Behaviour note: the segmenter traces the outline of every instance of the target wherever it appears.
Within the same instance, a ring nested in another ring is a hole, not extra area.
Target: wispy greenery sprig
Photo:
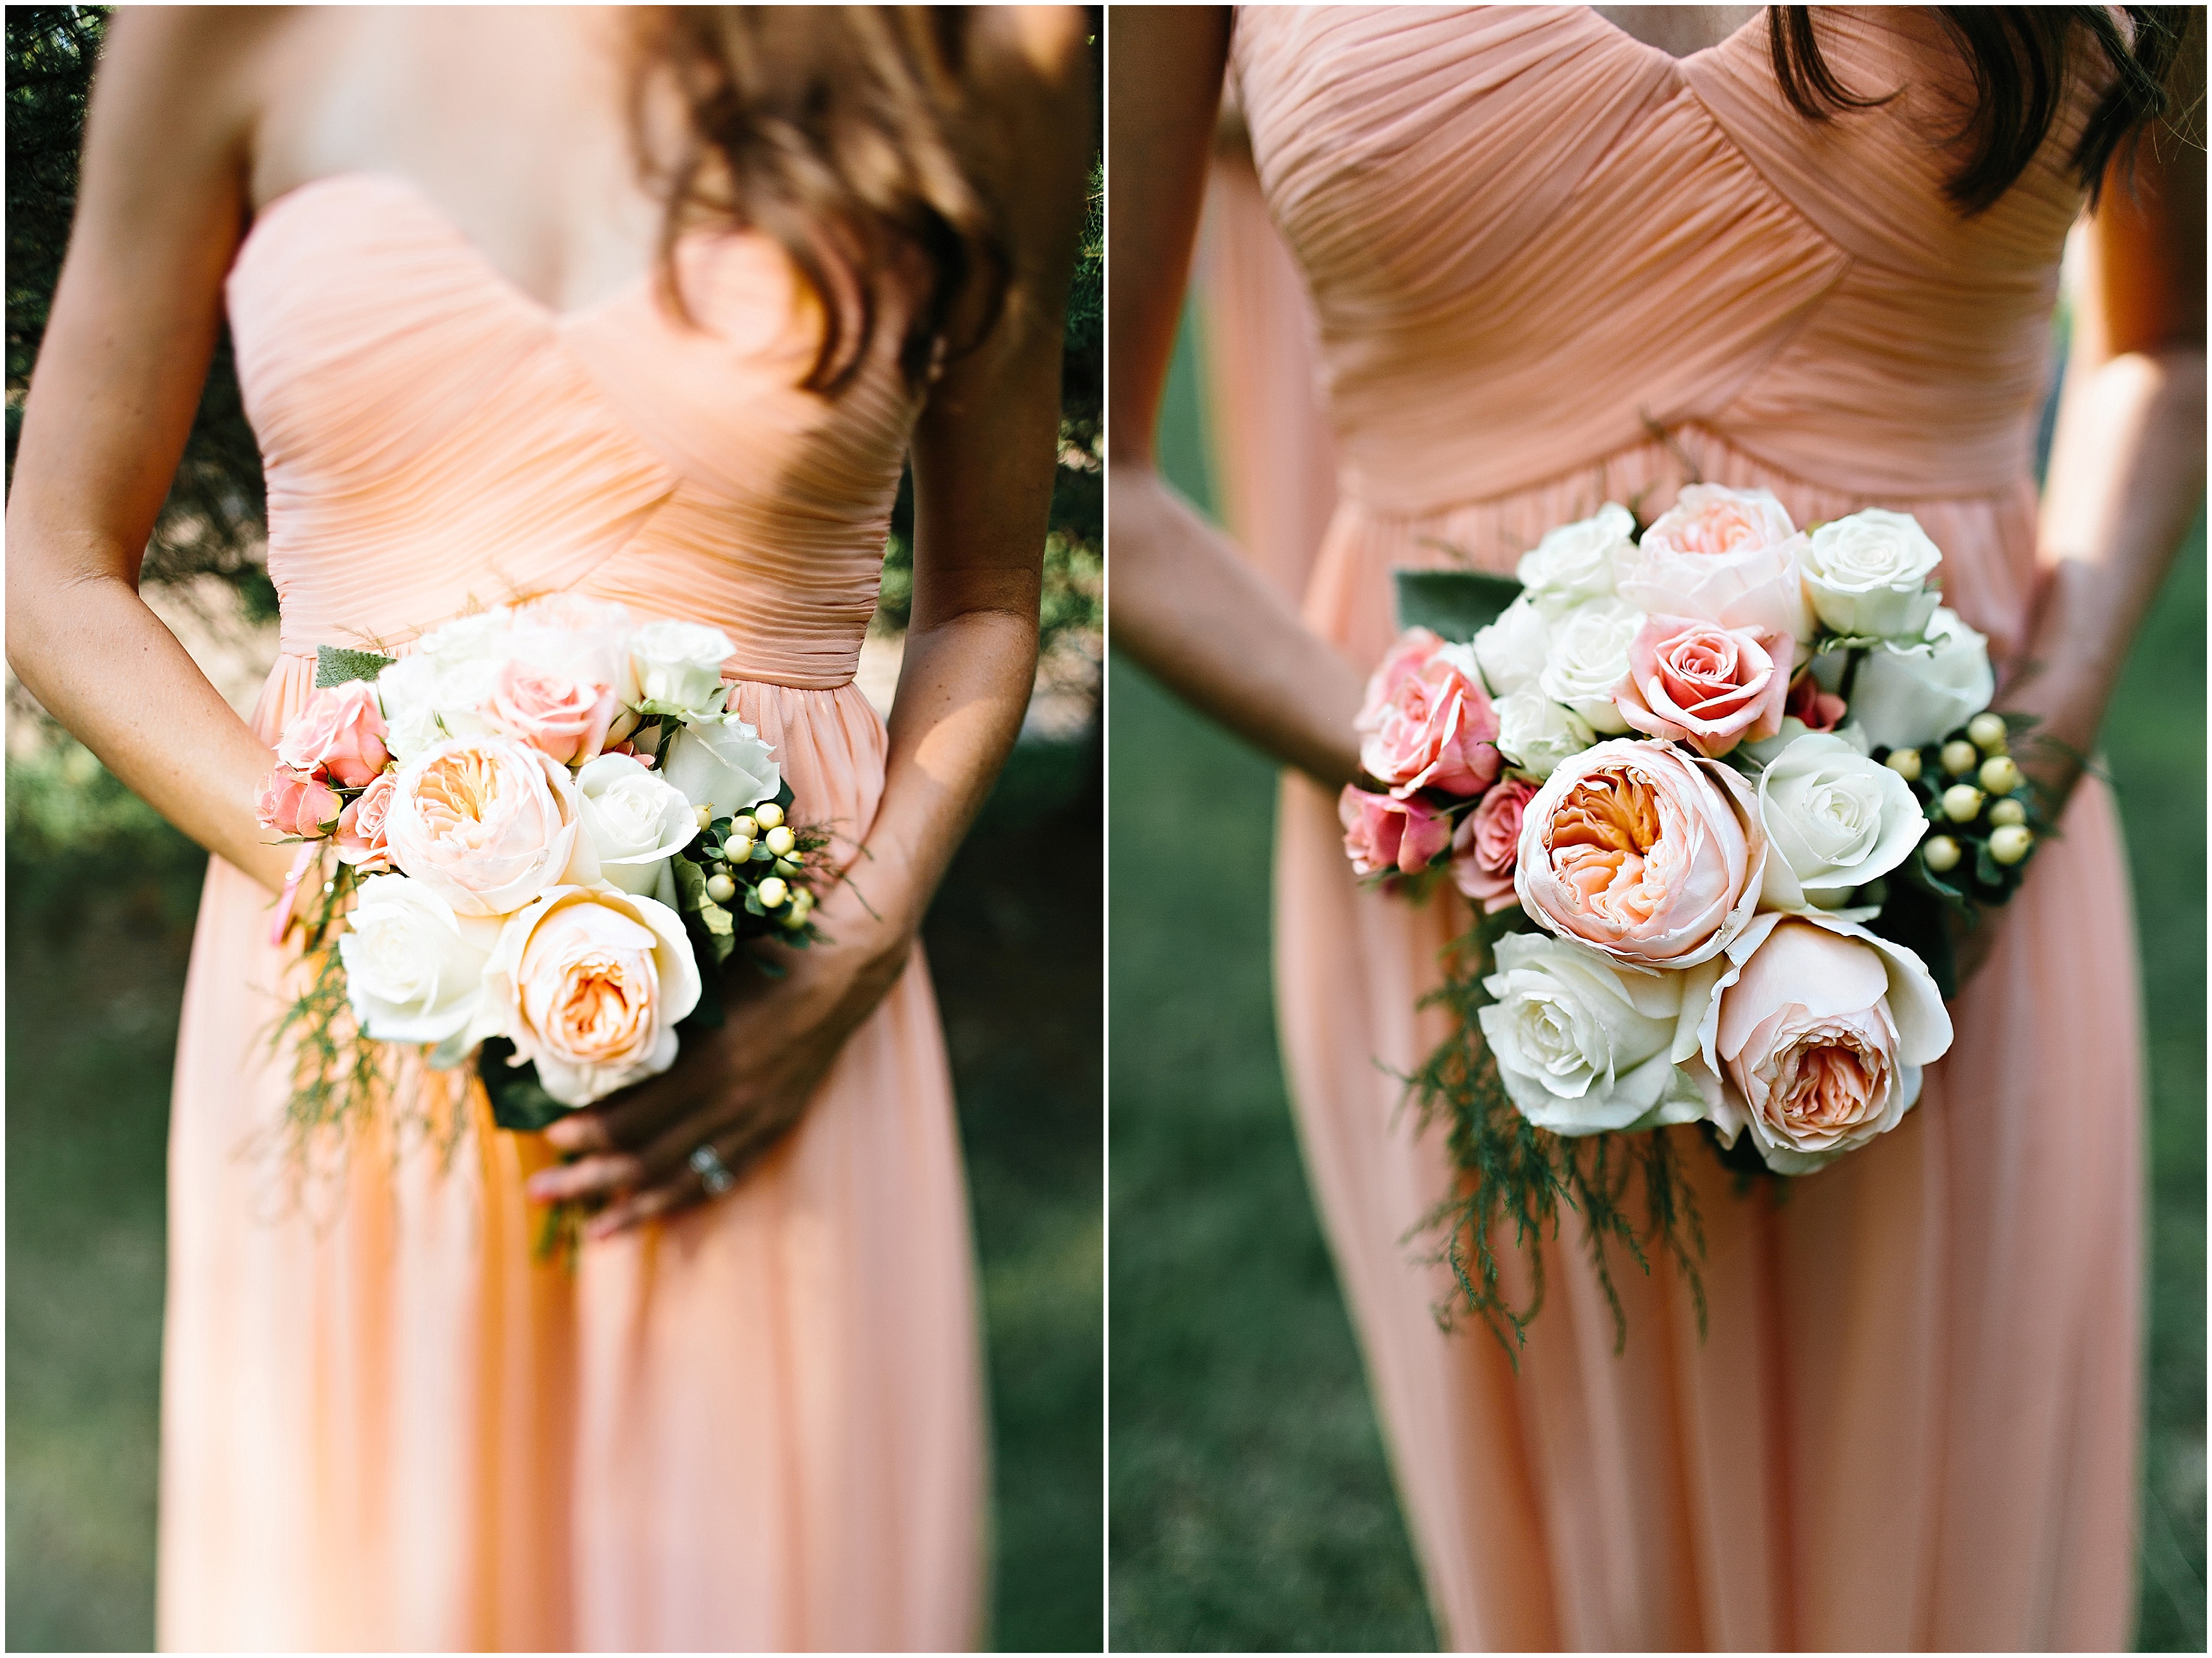
[[[1455,1193],[1437,1204],[1408,1236],[1438,1236],[1434,1260],[1450,1268],[1456,1293],[1434,1310],[1447,1330],[1471,1317],[1482,1321],[1516,1365],[1528,1324],[1540,1311],[1547,1289],[1541,1242],[1559,1236],[1563,1210],[1581,1216],[1585,1246],[1614,1321],[1616,1353],[1625,1349],[1627,1326],[1609,1252],[1617,1245],[1647,1275],[1654,1255],[1668,1256],[1692,1290],[1701,1339],[1706,1327],[1706,1303],[1698,1269],[1705,1250],[1700,1213],[1672,1137],[1663,1133],[1563,1137],[1533,1125],[1512,1105],[1476,1017],[1493,999],[1484,987],[1499,938],[1533,925],[1520,910],[1483,915],[1445,951],[1445,980],[1421,1005],[1443,1007],[1451,1017],[1451,1033],[1406,1081],[1422,1127],[1441,1121],[1458,1181]],[[1522,1252],[1529,1266],[1528,1297],[1517,1305],[1501,1271],[1501,1254],[1508,1248]]]

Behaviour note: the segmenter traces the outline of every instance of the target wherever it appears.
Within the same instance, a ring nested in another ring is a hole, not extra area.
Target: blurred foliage
[[[13,7],[7,8],[7,468],[11,479],[22,404],[44,332],[76,203],[79,141],[101,32],[111,9],[104,6]],[[258,446],[243,409],[226,327],[220,339],[185,452],[149,549],[143,579],[172,584],[212,574],[238,590],[249,620],[273,618],[276,598],[262,562],[266,509]],[[1044,565],[1042,630],[1046,642],[1065,629],[1103,628],[1103,151],[1095,118],[1089,199],[1070,298],[1065,342],[1060,455]],[[911,488],[902,480],[886,554],[878,627],[895,632],[905,627],[911,598]],[[1094,52],[1098,8],[1091,8]]]

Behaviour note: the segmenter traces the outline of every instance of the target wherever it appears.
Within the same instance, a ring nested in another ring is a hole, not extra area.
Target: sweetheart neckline
[[[1594,24],[1624,44],[1680,70],[1704,58],[1730,49],[1764,17],[1764,9],[1757,9],[1727,35],[1711,45],[1679,57],[1650,42],[1645,42],[1606,16],[1596,6],[1586,4],[1578,9]]]
[[[233,269],[242,264],[268,228],[295,200],[338,185],[367,184],[395,186],[432,221],[495,288],[549,329],[562,331],[630,298],[656,276],[653,266],[641,270],[609,292],[579,307],[564,308],[550,303],[531,292],[501,267],[420,182],[402,172],[366,167],[342,169],[307,179],[277,192],[259,207],[233,257]]]

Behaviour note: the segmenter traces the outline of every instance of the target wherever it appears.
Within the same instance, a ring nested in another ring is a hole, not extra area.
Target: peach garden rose
[[[1715,1121],[1729,1138],[1747,1131],[1769,1168],[1784,1174],[1805,1174],[1894,1127],[1917,1098],[1923,1069],[1947,1052],[1954,1035],[1948,1015],[1928,969],[1912,952],[1834,916],[1763,914],[1732,942],[1698,1029],[1704,1060],[1724,1082],[1725,1099]]]
[[[1665,744],[1624,738],[1603,742],[1563,762],[1524,809],[1514,881],[1522,907],[1547,931],[1634,965],[1655,969],[1683,969],[1711,958],[1749,924],[1759,896],[1768,852],[1749,786],[1730,768],[1695,759]]]
[[[669,1068],[679,1048],[675,1025],[695,1008],[702,987],[692,949],[677,912],[652,899],[598,885],[559,887],[544,893],[507,920],[484,969],[484,995],[501,1015],[501,1028],[515,1046],[514,1063],[532,1062],[546,1093],[564,1105],[582,1105]]]
[[[398,774],[384,830],[391,856],[404,873],[423,882],[463,915],[504,914],[520,908],[561,880],[578,851],[580,805],[574,784],[566,768],[540,750],[504,738],[464,738],[438,743],[411,759]]]
[[[1763,490],[1740,491],[1696,483],[1682,489],[1675,506],[1653,523],[1639,541],[1639,558],[1622,573],[1616,588],[1621,598],[1645,612],[1693,616],[1728,629],[1759,628],[1808,647],[1815,633],[1814,617],[1805,588],[1801,560],[1808,545],[1771,493]]]

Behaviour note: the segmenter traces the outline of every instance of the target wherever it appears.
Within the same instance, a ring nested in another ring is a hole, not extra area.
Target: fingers
[[[796,1124],[798,1113],[760,1114],[712,1139],[696,1139],[687,1126],[663,1137],[647,1153],[647,1171],[634,1193],[611,1205],[587,1225],[585,1236],[594,1240],[608,1237],[653,1218],[663,1218],[734,1188],[744,1174]],[[692,1166],[691,1158],[702,1145],[711,1146],[731,1180],[718,1193],[708,1193],[704,1174]]]
[[[547,1143],[563,1153],[639,1150],[672,1121],[696,1105],[697,1090],[688,1068],[682,1076],[668,1073],[621,1093],[610,1101],[568,1114],[544,1130]]]

